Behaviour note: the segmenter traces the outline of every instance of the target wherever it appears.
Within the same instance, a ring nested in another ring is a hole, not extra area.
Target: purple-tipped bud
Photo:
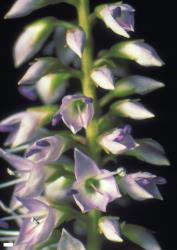
[[[52,126],[57,126],[61,120],[62,116],[60,113],[57,113],[53,116],[52,121]]]
[[[41,149],[37,148],[30,150],[25,153],[25,157],[27,158],[32,156],[33,155],[41,152]]]
[[[33,87],[29,86],[20,86],[18,89],[21,95],[22,95],[30,100],[35,101],[37,98],[37,94],[35,88],[32,86]]]
[[[36,145],[42,147],[46,147],[50,146],[50,143],[46,140],[40,140],[36,142]]]

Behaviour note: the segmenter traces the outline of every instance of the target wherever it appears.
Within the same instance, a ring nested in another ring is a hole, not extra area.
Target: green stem
[[[100,106],[103,107],[106,105],[111,101],[113,101],[111,100],[115,97],[111,94],[113,93],[109,93],[105,95],[100,99]]]
[[[99,157],[99,153],[96,139],[98,134],[97,128],[98,128],[97,120],[99,115],[99,107],[96,95],[95,86],[91,80],[90,75],[93,62],[92,53],[92,48],[91,43],[92,45],[91,32],[91,23],[89,20],[90,13],[89,6],[89,0],[80,0],[77,7],[78,13],[79,24],[83,29],[85,33],[86,37],[86,41],[81,63],[82,63],[82,69],[83,73],[82,84],[83,94],[92,98],[93,98],[94,106],[95,113],[94,118],[90,123],[86,131],[86,136],[91,157],[98,161]],[[98,220],[100,216],[100,212],[94,210],[87,214],[89,218],[88,233],[87,246],[87,250],[99,250],[101,246],[100,242],[100,238],[98,228]]]
[[[98,149],[96,141],[97,133],[98,135],[97,128],[97,119],[99,112],[99,107],[97,101],[96,95],[95,86],[91,80],[90,75],[91,70],[93,62],[92,53],[91,28],[91,24],[89,21],[89,1],[87,0],[81,0],[78,4],[78,14],[79,24],[83,29],[85,31],[86,39],[85,47],[82,58],[82,69],[83,73],[82,84],[83,94],[92,98],[93,98],[94,106],[95,113],[94,118],[90,123],[86,131],[86,135],[88,143],[90,156],[91,155],[95,160],[98,160],[98,151],[95,149]]]
[[[98,225],[98,220],[100,216],[100,212],[99,212],[96,210],[92,210],[88,215],[89,219],[88,226],[87,245],[87,250],[97,250],[101,249],[101,242],[99,234]]]

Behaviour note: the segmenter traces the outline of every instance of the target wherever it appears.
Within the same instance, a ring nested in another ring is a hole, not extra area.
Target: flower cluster
[[[158,186],[166,183],[165,179],[152,173],[139,171],[133,173],[127,168],[119,166],[116,161],[122,155],[129,157],[134,157],[148,164],[161,165],[170,165],[163,148],[158,142],[150,138],[138,139],[134,138],[131,125],[131,119],[138,120],[154,118],[154,114],[132,96],[143,95],[165,86],[161,82],[145,76],[121,74],[118,66],[122,59],[135,62],[142,66],[160,66],[164,64],[154,49],[143,40],[128,40],[112,46],[109,50],[101,51],[95,59],[92,55],[91,38],[91,26],[100,18],[107,27],[117,34],[126,38],[130,37],[129,33],[134,31],[134,8],[122,2],[107,4],[102,4],[96,7],[94,13],[89,14],[89,0],[42,0],[17,0],[4,18],[12,18],[23,17],[38,9],[63,2],[74,5],[78,13],[79,22],[74,24],[51,17],[46,17],[35,21],[27,26],[17,40],[14,47],[14,59],[16,68],[30,60],[40,51],[45,56],[35,59],[18,83],[20,93],[32,101],[38,98],[42,101],[42,106],[32,107],[12,115],[0,121],[0,131],[9,134],[4,144],[6,148],[0,150],[0,156],[8,165],[9,181],[0,184],[1,189],[14,186],[12,197],[8,206],[0,200],[0,207],[10,215],[0,219],[0,229],[1,241],[14,241],[14,250],[30,250],[37,249],[50,250],[54,249],[63,250],[86,250],[85,246],[78,238],[80,234],[88,237],[87,250],[101,250],[100,239],[101,235],[111,241],[120,243],[127,239],[147,250],[160,250],[161,248],[151,232],[143,227],[122,222],[120,218],[106,214],[108,205],[127,196],[137,201],[142,201],[148,199],[163,199]],[[65,95],[66,90],[74,77],[82,83],[82,91]],[[96,95],[96,86],[108,91],[99,100]],[[78,234],[76,239],[64,228],[74,221],[73,233]],[[15,221],[18,229],[14,231],[9,228],[11,220]],[[110,161],[114,162],[115,170],[109,171]],[[60,106],[54,104],[60,100]],[[110,109],[103,109],[107,105]],[[86,137],[82,134],[86,130]],[[52,41],[48,41],[52,35]]]

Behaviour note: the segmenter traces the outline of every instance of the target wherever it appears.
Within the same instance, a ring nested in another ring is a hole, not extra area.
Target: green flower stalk
[[[6,149],[0,149],[0,157],[8,164],[7,171],[11,178],[0,185],[1,190],[14,186],[10,204],[6,205],[0,200],[0,206],[8,215],[0,219],[0,241],[5,242],[12,241],[15,250],[102,250],[103,239],[114,242],[116,250],[127,239],[146,250],[160,250],[161,248],[151,231],[141,226],[127,223],[120,218],[106,213],[108,204],[112,203],[116,206],[115,200],[128,196],[132,199],[141,202],[147,199],[164,200],[158,186],[166,183],[165,177],[159,177],[152,173],[139,171],[133,173],[127,168],[120,166],[117,162],[118,156],[134,157],[149,164],[160,165],[170,165],[162,145],[150,138],[134,138],[130,119],[138,120],[151,119],[156,116],[144,106],[136,96],[147,94],[164,86],[161,82],[145,76],[140,75],[126,74],[122,78],[116,71],[121,60],[133,61],[144,67],[155,66],[159,67],[164,64],[155,50],[142,40],[127,40],[114,45],[108,50],[101,51],[98,55],[94,57],[93,48],[92,28],[97,19],[102,20],[109,29],[119,36],[128,39],[134,30],[134,19],[135,9],[131,6],[122,2],[103,4],[96,7],[93,13],[90,12],[90,0],[50,0],[17,0],[5,16],[5,19],[23,17],[38,9],[52,5],[64,3],[74,6],[76,11],[76,20],[72,23],[52,17],[45,17],[35,21],[28,25],[19,36],[14,46],[14,61],[16,68],[31,60],[33,61],[18,83],[19,92],[33,102],[39,98],[40,106],[32,107],[2,119],[0,123],[0,132],[7,132],[8,136],[5,142]],[[69,92],[70,84],[74,78],[81,83],[81,88],[74,93]],[[13,231],[8,224],[12,220],[17,224]],[[110,161],[114,169],[110,172],[109,167]],[[42,52],[40,58],[35,58],[38,52]],[[104,89],[100,92],[101,98],[97,98],[100,88]],[[44,48],[49,39],[49,44]],[[72,223],[73,227],[68,227]]]

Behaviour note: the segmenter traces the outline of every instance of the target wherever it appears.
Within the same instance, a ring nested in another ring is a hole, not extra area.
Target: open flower
[[[83,244],[77,239],[72,236],[64,229],[63,228],[61,235],[61,237],[58,244],[57,250],[85,250],[85,248]]]
[[[72,28],[74,29],[69,29],[66,33],[66,42],[70,49],[76,53],[81,59],[83,51],[84,50],[85,42],[85,33],[82,28]]]
[[[45,107],[43,110],[37,109],[39,110],[35,109],[17,113],[8,117],[4,119],[0,122],[0,132],[8,132],[10,133],[6,141],[5,140],[5,145],[10,145],[13,147],[15,147],[28,141],[29,141],[36,136],[38,131],[39,127],[43,124],[50,114],[51,111],[47,110],[45,112]]]
[[[20,233],[15,244],[16,249],[22,249],[19,247],[24,246],[28,247],[23,249],[33,249],[36,245],[45,241],[49,238],[52,233],[54,229],[56,216],[55,215],[55,211],[46,204],[36,199],[26,199],[18,198],[22,205],[29,210],[28,215],[27,213],[27,218],[24,218],[20,227]]]
[[[114,32],[119,35],[129,38],[129,34],[126,32],[130,31],[134,31],[134,11],[135,11],[131,6],[127,4],[123,4],[122,2],[117,2],[119,3],[111,4],[107,4],[100,7],[98,11],[99,11],[99,14],[104,21],[107,26]]]
[[[86,212],[94,208],[104,212],[106,211],[107,204],[122,196],[119,191],[115,180],[111,172],[104,170],[100,170],[94,161],[90,158],[81,152],[76,148],[74,154],[75,158],[75,173],[76,181],[73,186],[73,192],[74,192],[73,196],[77,205],[79,206],[82,212]]]
[[[56,135],[55,136],[51,136],[40,139],[33,143],[27,150],[25,154],[26,157],[31,160],[38,164],[52,162],[58,160],[61,155],[63,152],[66,145],[66,141],[63,137]]]
[[[132,174],[128,174],[122,177],[120,181],[120,185],[127,194],[131,197],[136,200],[142,200],[154,198],[162,200],[163,199],[157,187],[157,185],[162,185],[166,183],[166,181],[165,179],[161,177],[157,177],[157,176],[147,172],[139,172]]]
[[[91,76],[92,80],[96,83],[96,85],[100,86],[101,88],[110,90],[114,89],[114,78],[112,73],[110,69],[106,66],[102,66],[102,67],[97,68],[92,71]]]
[[[108,152],[110,152],[115,155],[120,154],[133,149],[139,145],[135,142],[135,141],[131,135],[131,127],[127,125],[122,128],[118,129],[115,129],[102,135],[99,142],[102,147]]]
[[[118,217],[108,216],[104,216],[99,219],[99,221],[98,225],[100,230],[104,235],[107,239],[116,242],[122,242],[123,240],[120,235],[119,219]]]
[[[0,156],[8,162],[15,170],[15,174],[18,178],[12,181],[6,182],[6,184],[1,184],[1,186],[7,186],[15,185],[15,187],[12,198],[11,205],[12,207],[16,207],[17,203],[18,203],[16,197],[26,197],[24,198],[30,197],[34,197],[40,195],[44,187],[44,181],[45,177],[43,165],[35,164],[35,163],[31,161],[16,155],[8,153],[1,149],[0,150]]]
[[[86,129],[89,123],[92,119],[94,114],[93,103],[92,99],[88,97],[84,96],[76,95],[67,95],[69,96],[65,96],[62,100],[62,103],[59,110],[54,116],[52,122],[53,126],[56,126],[59,122],[61,118],[66,125],[74,134],[81,130],[82,128]]]

